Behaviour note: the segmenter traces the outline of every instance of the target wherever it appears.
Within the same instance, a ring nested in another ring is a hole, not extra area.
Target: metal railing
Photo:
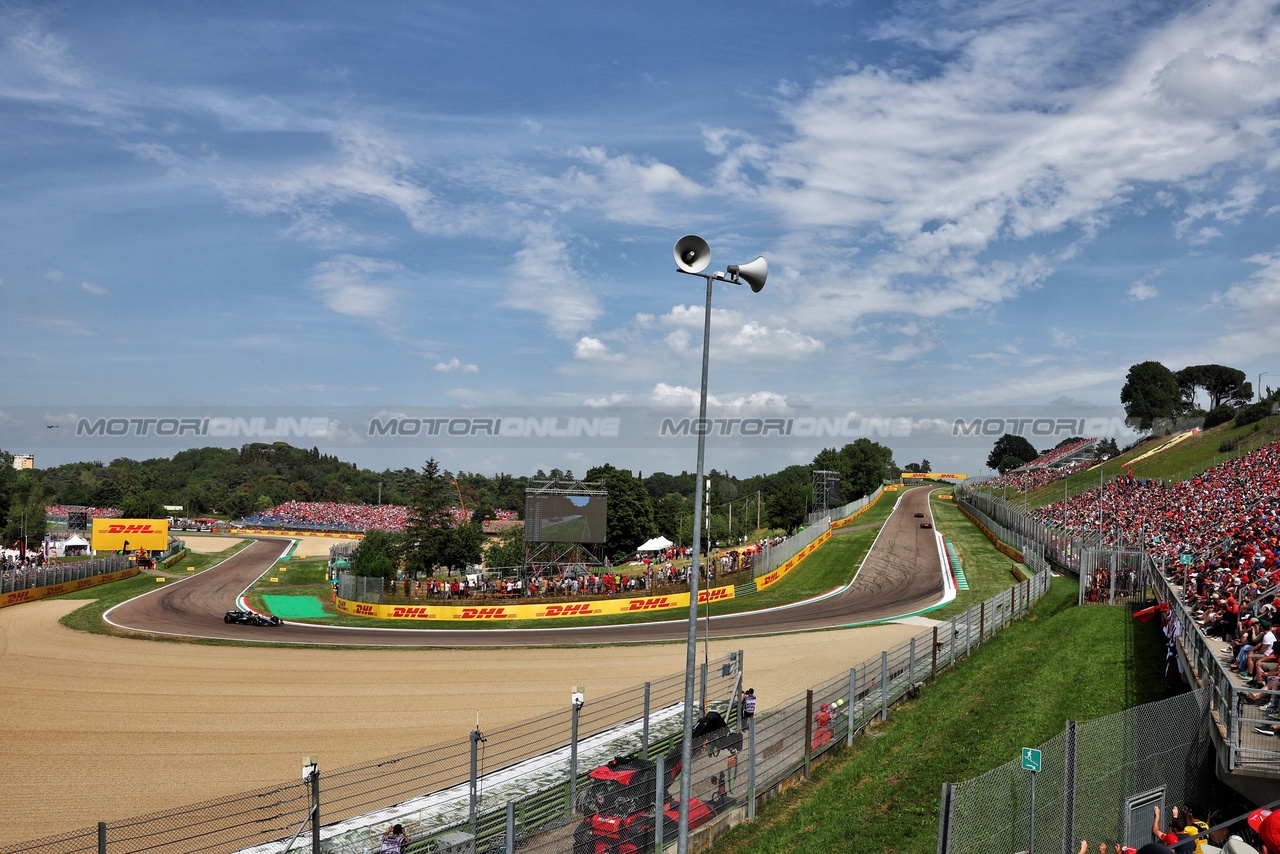
[[[753,565],[753,577],[758,578],[778,568],[830,530],[832,521],[845,518],[876,501],[884,491],[882,485],[869,495],[823,513],[810,515],[811,522],[807,527],[778,544],[760,551]]]
[[[0,571],[0,595],[23,590],[57,585],[118,571],[128,568],[128,558],[120,555],[109,555],[104,557],[81,561],[48,564],[41,568],[7,567]]]

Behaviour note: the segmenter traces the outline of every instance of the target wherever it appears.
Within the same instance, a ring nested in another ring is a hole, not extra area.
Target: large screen
[[[599,543],[605,542],[607,514],[607,497],[602,495],[589,496],[575,495],[541,495],[535,494],[526,496],[525,537],[526,542]]]

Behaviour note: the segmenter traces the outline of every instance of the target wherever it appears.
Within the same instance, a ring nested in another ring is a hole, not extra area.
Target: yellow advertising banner
[[[338,599],[336,605],[339,611],[353,615],[373,618],[430,621],[448,621],[457,620],[498,622],[512,620],[528,620],[624,614],[635,612],[689,607],[689,593],[680,593],[619,599],[569,603],[447,605],[440,602],[427,605],[378,605]],[[698,603],[726,601],[734,598],[734,586],[725,586],[699,592]]]
[[[126,548],[131,551],[140,549],[153,550],[164,550],[168,548],[168,523],[166,519],[116,519],[94,518],[91,539],[91,548],[96,551],[118,551]]]
[[[832,537],[831,530],[828,530],[777,569],[757,579],[757,590],[765,589],[780,580],[806,557]]]
[[[937,479],[944,480],[948,479],[957,480],[967,480],[967,474],[957,473],[937,473],[933,472],[927,473],[907,473],[905,472],[900,475],[904,479],[909,479],[913,478],[922,479]]]
[[[134,576],[139,572],[135,567],[128,569],[66,582],[56,585],[14,591],[0,596],[0,608],[12,605],[77,591]]]

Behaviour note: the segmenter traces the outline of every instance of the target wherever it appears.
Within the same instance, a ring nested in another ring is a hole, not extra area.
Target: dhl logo
[[[766,586],[776,581],[781,576],[781,571],[775,571],[767,575],[762,580],[760,586]]]
[[[131,525],[113,524],[107,527],[105,533],[111,534],[130,533],[128,534],[149,533],[162,533],[150,524],[135,524]]]
[[[390,616],[396,618],[434,619],[432,613],[426,607],[412,607],[400,606],[394,608]]]
[[[698,600],[700,604],[708,602],[708,594],[710,594],[710,601],[714,602],[728,599],[730,591],[725,588],[719,588],[709,591],[704,590],[699,592]]]
[[[502,607],[497,607],[479,608],[470,607],[461,609],[461,613],[456,615],[454,619],[511,619],[517,616],[513,613],[508,613],[506,609]]]
[[[9,594],[7,600],[10,604],[14,604],[30,600],[33,598],[31,590],[22,590]]]
[[[632,611],[658,609],[668,608],[674,606],[669,597],[660,597],[631,600],[628,604],[627,611]]]
[[[590,603],[576,603],[578,604],[558,605],[549,605],[544,612],[537,613],[536,616],[545,617],[586,616],[594,613]]]
[[[354,613],[359,616],[376,616],[376,610],[375,606],[369,604],[357,603],[354,610]]]

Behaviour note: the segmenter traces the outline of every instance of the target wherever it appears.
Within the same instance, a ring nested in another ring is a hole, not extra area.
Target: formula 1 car
[[[226,611],[224,617],[224,623],[260,626],[281,626],[283,622],[279,616],[268,616],[250,611],[235,609]]]
[[[932,528],[932,525],[929,521],[919,523],[921,524],[918,526],[923,529],[928,529]]]
[[[588,773],[590,784],[579,796],[577,806],[586,818],[574,832],[574,854],[645,854],[655,846],[657,820],[663,820],[663,840],[668,843],[676,838],[680,806],[678,798],[669,798],[666,788],[679,779],[682,762],[681,746],[678,742],[664,760],[663,809],[656,809],[657,783],[656,763],[633,755],[620,756]],[[695,737],[693,744],[695,755],[704,749],[714,754],[719,749],[737,750],[742,744],[741,734],[728,732],[720,715],[711,711],[694,726]],[[689,798],[689,828],[694,829],[716,817],[721,810],[736,803],[736,799],[727,795],[722,773],[715,781],[717,788],[712,802]]]

